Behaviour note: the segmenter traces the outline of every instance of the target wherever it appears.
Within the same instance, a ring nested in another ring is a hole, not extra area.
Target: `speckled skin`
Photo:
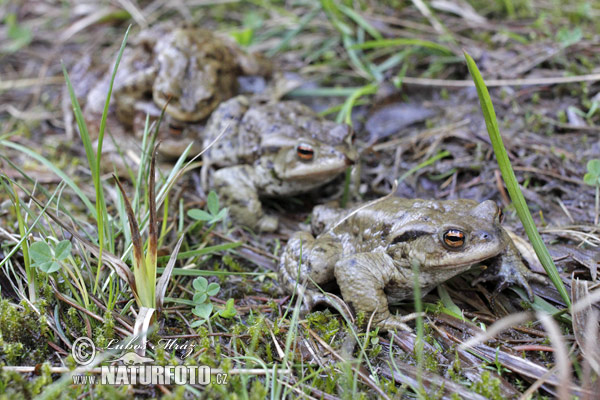
[[[236,222],[260,231],[275,231],[278,224],[275,218],[265,214],[259,197],[282,197],[300,194],[324,185],[334,179],[356,160],[357,154],[351,143],[351,129],[344,125],[325,120],[320,117],[309,108],[295,101],[280,101],[264,104],[253,102],[245,96],[238,96],[221,104],[210,117],[204,132],[204,147],[209,149],[204,156],[203,181],[207,181],[208,171],[214,170],[210,187],[214,187]],[[312,147],[314,154],[311,160],[301,159],[296,151],[299,145]]]
[[[498,206],[492,201],[453,200],[439,201],[389,197],[347,211],[318,205],[313,212],[313,230],[320,234],[316,238],[308,232],[298,232],[291,237],[280,260],[280,280],[284,288],[291,293],[295,288],[304,294],[305,303],[310,309],[315,303],[325,302],[337,308],[335,301],[330,301],[315,288],[315,284],[321,286],[335,279],[340,288],[343,299],[358,312],[363,311],[369,317],[374,313],[373,322],[383,330],[404,329],[404,325],[399,317],[389,313],[388,302],[396,302],[413,296],[412,262],[419,265],[419,282],[422,292],[426,293],[437,285],[468,269],[475,264],[493,258],[496,266],[484,280],[495,279],[500,281],[499,290],[511,284],[518,284],[526,289],[531,298],[532,293],[525,277],[531,277],[532,273],[524,266],[514,245],[500,224]],[[444,233],[450,229],[460,230],[465,236],[464,246],[452,248],[444,243]],[[306,281],[307,289],[301,288]]]
[[[245,53],[232,42],[218,36],[207,30],[194,28],[175,28],[167,24],[159,24],[138,34],[125,49],[116,76],[112,94],[112,106],[120,122],[129,128],[133,125],[137,118],[142,120],[138,125],[142,128],[146,113],[158,119],[162,108],[166,106],[166,113],[161,128],[160,137],[162,141],[160,152],[170,157],[176,157],[192,142],[196,141],[195,152],[200,151],[202,126],[199,122],[206,119],[220,103],[234,96],[237,91],[237,77],[244,74],[265,75],[271,73],[268,63],[262,59]],[[102,112],[112,72],[112,66],[88,93],[84,112],[88,120],[98,119]]]

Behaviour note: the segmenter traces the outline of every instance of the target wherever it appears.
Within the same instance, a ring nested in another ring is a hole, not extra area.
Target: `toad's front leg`
[[[519,286],[525,290],[530,301],[534,301],[534,296],[533,291],[528,281],[534,281],[546,285],[550,284],[548,279],[541,275],[534,273],[525,266],[522,260],[521,255],[506,231],[503,230],[507,244],[506,248],[493,260],[493,264],[476,278],[472,283],[472,285],[482,282],[493,281],[497,281],[498,283],[494,291],[494,296],[498,294],[504,289],[509,286],[515,285]]]
[[[255,172],[252,166],[248,165],[240,165],[219,169],[214,174],[214,185],[222,201],[229,209],[229,213],[235,221],[250,228],[265,232],[272,232],[276,230],[278,225],[277,219],[264,213],[258,194],[254,177]]]
[[[289,293],[297,293],[303,300],[302,314],[309,312],[316,304],[324,304],[336,309],[348,319],[352,321],[352,316],[346,304],[336,296],[330,293],[323,292],[318,288],[332,281],[334,277],[334,267],[337,256],[341,252],[340,244],[332,238],[325,237],[317,240],[308,232],[301,231],[295,233],[289,240],[280,261],[279,279],[284,289]]]
[[[394,330],[410,330],[400,317],[391,314],[388,307],[388,299],[385,291],[386,287],[396,281],[403,281],[407,277],[401,277],[390,256],[384,253],[359,253],[339,260],[335,265],[335,277],[341,291],[343,299],[354,308],[356,312],[364,312],[367,318],[373,317],[373,322],[383,330],[387,331]]]

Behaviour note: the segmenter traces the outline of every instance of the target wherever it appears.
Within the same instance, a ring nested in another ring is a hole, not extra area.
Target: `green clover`
[[[225,219],[227,212],[227,208],[220,209],[219,199],[215,191],[211,191],[207,197],[207,206],[208,212],[200,209],[192,209],[187,212],[188,216],[193,219],[206,222],[211,225]]]
[[[70,241],[64,240],[57,244],[54,248],[42,240],[34,243],[30,246],[29,253],[33,261],[33,266],[38,268],[47,273],[52,273],[57,271],[61,268],[60,261],[65,260],[71,253],[72,246]]]
[[[595,186],[600,185],[600,159],[594,159],[587,162],[587,168],[588,172],[584,176],[584,182],[591,186]]]

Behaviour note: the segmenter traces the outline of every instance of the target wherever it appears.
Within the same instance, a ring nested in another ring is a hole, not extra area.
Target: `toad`
[[[413,263],[419,267],[418,283],[424,294],[439,284],[467,270],[475,264],[489,261],[491,266],[477,281],[498,280],[497,292],[512,284],[522,286],[532,299],[533,294],[527,280],[531,279],[546,282],[527,269],[507,232],[500,224],[500,210],[491,199],[480,203],[470,200],[428,200],[387,197],[347,210],[318,205],[313,212],[312,225],[317,237],[308,232],[298,232],[291,237],[280,260],[280,282],[290,294],[295,290],[303,293],[305,305],[310,309],[320,301],[339,309],[339,305],[316,288],[334,280],[339,287],[344,301],[358,312],[364,312],[368,319],[373,313],[373,322],[383,330],[405,329],[402,318],[390,313],[388,304],[413,297]]]

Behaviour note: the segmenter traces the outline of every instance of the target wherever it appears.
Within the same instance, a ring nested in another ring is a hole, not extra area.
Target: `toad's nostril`
[[[479,236],[483,241],[487,241],[491,240],[492,236],[489,232],[485,231],[481,231],[479,232]]]

